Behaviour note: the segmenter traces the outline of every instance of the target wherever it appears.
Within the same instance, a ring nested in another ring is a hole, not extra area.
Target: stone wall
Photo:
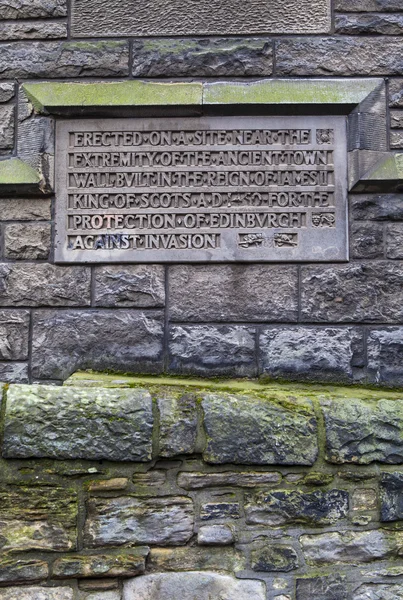
[[[380,181],[372,193],[350,194],[350,262],[338,264],[174,265],[57,266],[53,262],[52,244],[54,199],[47,188],[27,196],[15,185],[0,197],[1,242],[0,251],[0,378],[4,381],[22,382],[43,381],[61,382],[77,369],[111,370],[136,373],[199,374],[205,376],[266,376],[285,379],[367,383],[391,386],[403,386],[403,371],[400,366],[403,356],[403,208],[399,188]],[[403,11],[400,0],[344,0],[297,3],[287,0],[277,2],[282,10],[256,26],[246,25],[236,37],[221,34],[185,37],[179,28],[179,37],[148,37],[134,28],[112,34],[102,19],[103,3],[59,0],[0,0],[0,121],[0,152],[3,159],[19,157],[48,173],[52,167],[46,161],[53,138],[51,119],[44,116],[33,118],[34,108],[23,96],[17,84],[40,80],[101,81],[149,78],[163,80],[240,78],[246,82],[254,79],[322,77],[332,78],[381,77],[387,82],[388,106],[383,108],[388,120],[388,151],[403,149]],[[118,23],[128,3],[121,3],[114,20]],[[375,119],[367,124],[367,138],[372,136]],[[302,10],[300,22],[288,16]],[[79,12],[92,9],[87,19]]]
[[[162,600],[216,600],[398,600],[403,598],[403,472],[403,401],[398,393],[302,385],[251,385],[245,389],[237,382],[221,384],[191,381],[187,385],[148,380],[83,375],[72,378],[68,386],[18,385],[3,386],[1,429],[2,451],[0,486],[0,600]]]

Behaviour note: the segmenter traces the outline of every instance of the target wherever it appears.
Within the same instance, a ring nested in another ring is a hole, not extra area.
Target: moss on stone
[[[30,166],[21,160],[16,158],[0,161],[0,185],[20,185],[39,184],[40,180],[39,174]]]

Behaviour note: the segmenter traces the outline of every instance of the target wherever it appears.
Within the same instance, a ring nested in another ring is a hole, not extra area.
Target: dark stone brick
[[[239,503],[235,502],[217,502],[213,503],[207,503],[202,505],[200,511],[200,519],[203,521],[218,519],[236,519],[240,518],[240,507]]]
[[[371,383],[384,384],[394,386],[403,386],[403,371],[402,367],[403,361],[403,327],[397,327],[378,330],[373,330],[369,333],[367,342],[368,348],[368,375]]]
[[[11,583],[21,583],[46,580],[48,576],[48,566],[46,562],[34,558],[30,559],[12,558],[6,556],[0,559],[0,584]]]
[[[368,13],[364,14],[340,14],[335,16],[335,32],[348,35],[363,34],[368,34],[399,35],[403,35],[403,14],[381,14]]]
[[[200,322],[207,321],[296,321],[298,313],[297,306],[297,270],[296,266],[262,265],[185,265],[170,267],[170,312],[172,320]]]
[[[350,196],[350,204],[352,217],[356,220],[395,221],[403,221],[403,197],[401,194],[377,195],[354,195]]]
[[[227,325],[218,326],[212,325],[175,325],[170,328],[170,337],[169,344],[170,356],[169,371],[181,374],[197,374],[207,376],[217,375],[221,376],[250,377],[256,376],[255,345],[255,329],[250,327]]]
[[[95,268],[95,305],[101,307],[135,307],[139,308],[150,307],[163,307],[165,303],[165,270],[163,266],[159,265],[131,265],[127,266],[115,265],[109,265]]]
[[[403,320],[403,267],[399,264],[383,261],[378,262],[354,263],[347,265],[314,266],[302,267],[301,274],[301,317],[303,321],[327,322],[325,321],[352,322],[357,321],[394,323]]]
[[[262,524],[272,526],[301,523],[313,526],[320,525],[330,525],[347,516],[349,504],[349,496],[347,492],[335,489],[326,492],[320,491],[309,493],[303,493],[299,491],[259,491],[247,496],[245,507],[246,521],[250,524]]]
[[[381,223],[369,223],[353,222],[351,229],[351,254],[352,258],[363,258],[365,259],[384,258],[384,250],[383,227]]]
[[[75,371],[81,369],[91,369],[100,371],[113,370],[120,372],[143,373],[162,372],[163,320],[163,313],[159,311],[149,311],[145,313],[138,310],[123,309],[118,311],[98,310],[80,311],[36,311],[34,317],[32,368],[34,377],[40,379],[65,379]]]
[[[103,41],[101,42],[18,42],[2,44],[0,48],[0,76],[4,78],[32,78],[36,77],[53,78],[63,78],[87,76],[123,76],[128,75],[128,64],[129,58],[128,43],[121,41]]]
[[[337,576],[320,577],[303,579],[297,579],[296,585],[297,587],[297,600],[345,600],[348,598],[348,594],[343,577]]]
[[[276,41],[276,75],[283,76],[291,75],[298,76],[323,76],[396,75],[403,75],[403,40],[383,38],[356,38],[352,37],[326,38],[307,38],[283,39]]]
[[[396,224],[386,225],[386,257],[390,259],[403,259],[403,223]]]
[[[265,546],[252,549],[251,556],[251,566],[254,571],[269,572],[288,572],[298,568],[299,567],[298,556],[294,548],[289,546],[285,546],[273,544],[271,540],[268,540]]]
[[[397,472],[393,473],[382,473],[380,486],[381,496],[381,522],[391,522],[399,520],[403,520],[403,473]]]
[[[133,44],[133,75],[137,77],[166,77],[237,76],[268,76],[272,74],[273,64],[272,42],[268,39],[252,38],[221,38],[181,39],[172,39],[135,40]]]

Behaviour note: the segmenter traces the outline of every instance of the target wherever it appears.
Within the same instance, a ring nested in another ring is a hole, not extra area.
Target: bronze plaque
[[[348,259],[347,228],[347,157],[345,117],[243,117],[108,119],[63,121],[56,124],[56,262],[121,262],[343,261]]]

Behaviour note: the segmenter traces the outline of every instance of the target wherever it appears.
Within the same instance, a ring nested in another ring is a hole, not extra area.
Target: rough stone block
[[[354,593],[352,600],[401,600],[403,597],[403,585],[399,584],[366,584],[359,587]]]
[[[28,346],[29,324],[30,318],[29,311],[23,310],[0,310],[0,360],[23,360],[28,358]]]
[[[45,551],[64,551],[75,550],[76,544],[77,496],[75,490],[59,487],[19,486],[6,488],[0,491],[0,531],[2,552],[7,551],[28,551],[32,550]]]
[[[9,150],[13,148],[14,144],[14,106],[0,106],[0,150]]]
[[[87,592],[82,592],[84,591],[79,592],[78,600],[121,600],[122,596],[120,591],[107,591],[97,590],[99,591]]]
[[[34,582],[44,580],[46,580],[48,576],[48,566],[46,562],[32,558],[32,559],[11,558],[8,557],[0,559],[0,583],[17,583]]]
[[[260,544],[251,551],[251,566],[254,571],[259,572],[289,572],[299,567],[298,555],[293,547],[275,544],[269,539],[264,546]]]
[[[145,569],[145,561],[149,551],[148,547],[140,547],[132,549],[129,553],[114,555],[74,555],[68,556],[58,559],[54,562],[52,571],[54,577],[64,579],[71,578],[106,577],[133,577],[144,573]]]
[[[0,0],[0,19],[25,19],[46,18],[50,18],[67,16],[67,7],[66,0]]]
[[[40,21],[36,22],[0,23],[0,34],[2,41],[38,39],[62,39],[67,37],[67,24],[59,22],[43,22]]]
[[[342,463],[368,464],[374,461],[390,464],[399,464],[403,462],[403,401],[391,400],[367,401],[351,397],[345,400],[338,398],[334,400],[326,399],[321,401],[322,410],[324,415],[326,431],[326,458],[329,462]]]
[[[18,362],[12,363],[0,363],[0,381],[8,383],[28,383],[29,379],[28,368],[28,363]]]
[[[149,307],[163,307],[165,303],[165,271],[163,266],[159,265],[138,265],[122,266],[109,265],[95,268],[95,305],[102,307],[136,307],[140,308]]]
[[[0,102],[6,102],[12,99],[15,95],[15,84],[12,82],[1,82],[0,85]]]
[[[403,199],[401,194],[377,195],[353,195],[350,197],[351,201],[351,209],[352,217],[357,220],[394,221],[403,221]]]
[[[296,321],[297,317],[297,268],[293,266],[265,265],[187,265],[170,267],[170,317],[175,321]]]
[[[303,523],[311,526],[322,525],[330,525],[335,523],[340,519],[346,518],[349,505],[349,496],[347,492],[336,489],[324,492],[319,490],[311,493],[303,493],[299,491],[259,491],[248,496],[245,507],[246,521],[250,524],[262,524],[272,526],[277,526],[287,524]]]
[[[268,375],[272,378],[287,378],[308,381],[312,379],[324,381],[349,382],[354,380],[353,366],[362,365],[363,357],[363,342],[362,333],[356,328],[325,328],[296,326],[298,327],[283,327],[265,328],[260,335],[259,343],[260,349],[260,372]]]
[[[351,232],[351,246],[350,244],[352,258],[361,259],[375,259],[384,258],[384,243],[383,226],[379,223],[367,223],[353,222],[350,232]]]
[[[403,318],[403,268],[395,263],[378,261],[371,263],[354,263],[347,265],[314,266],[302,267],[301,272],[301,317],[303,321],[324,322],[328,321],[345,322],[400,322]]]
[[[239,487],[252,488],[258,486],[272,484],[278,484],[281,480],[281,474],[276,472],[252,472],[230,471],[212,473],[180,472],[178,475],[178,485],[187,490],[193,490],[214,487]]]
[[[200,527],[197,537],[198,544],[201,545],[215,546],[230,545],[234,542],[234,536],[232,531],[230,527],[225,525],[212,525],[210,526],[204,526]]]
[[[65,379],[75,371],[81,369],[91,369],[100,371],[111,370],[136,373],[153,373],[162,371],[163,323],[163,314],[159,311],[120,310],[112,311],[98,309],[83,311],[36,311],[33,316],[34,325],[32,366],[34,377],[41,379]]]
[[[217,519],[239,519],[241,515],[240,514],[240,504],[237,502],[213,502],[202,504],[200,508],[200,521],[207,521]]]
[[[39,223],[33,224],[23,224],[10,224],[5,227],[4,239],[5,249],[4,248],[5,257],[9,259],[22,259],[26,260],[47,259],[49,255],[51,242],[51,225]]]
[[[89,500],[84,535],[84,542],[86,547],[95,548],[101,546],[118,546],[126,544],[149,544],[176,545],[185,544],[193,534],[193,501],[187,497],[171,496],[160,498],[147,498],[141,499],[130,496],[122,496],[118,498],[95,498]]]
[[[397,11],[397,12],[402,10],[401,0],[336,0],[335,5],[336,11],[365,12]]]
[[[152,571],[192,571],[203,570],[235,572],[246,568],[244,557],[232,547],[217,548],[212,546],[206,547],[201,547],[187,546],[189,547],[169,548],[152,548],[147,563],[148,568]]]
[[[128,63],[129,59],[128,43],[119,41],[101,41],[97,42],[15,42],[3,44],[0,49],[0,74],[2,78],[17,78],[21,79],[38,77],[49,78],[63,78],[92,76],[96,77],[111,76],[127,76],[129,71]]]
[[[364,14],[340,14],[335,16],[335,32],[346,35],[367,34],[378,34],[399,36],[403,34],[403,14],[381,14],[368,13]]]
[[[153,421],[151,396],[147,391],[138,389],[75,388],[32,385],[34,386],[11,386],[7,394],[3,455],[9,458],[43,457],[61,459],[74,459],[130,461],[147,461],[151,459]]]
[[[276,42],[276,75],[281,76],[354,76],[403,75],[403,40],[382,37],[360,38],[349,37],[329,38],[310,38],[281,39]]]
[[[265,39],[252,38],[178,39],[167,39],[134,41],[132,71],[135,77],[204,77],[212,76],[216,77],[227,76],[268,76],[272,74],[273,66],[273,58],[272,41]]]
[[[403,380],[402,364],[403,356],[403,328],[399,327],[370,331],[368,338],[368,374],[370,382],[396,386],[403,386]]]
[[[397,79],[389,79],[389,106],[397,108],[403,108],[403,79],[395,78]]]
[[[73,600],[73,589],[68,587],[42,587],[37,586],[33,587],[11,587],[0,589],[0,600]]]
[[[197,598],[197,600],[209,600],[213,598],[218,598],[236,600],[266,600],[265,582],[245,579],[236,579],[232,577],[215,573],[194,572],[192,573],[176,573],[147,575],[124,583],[123,594],[123,600],[134,600],[138,598],[145,600],[156,600],[160,598],[167,600],[178,600],[178,598]]]
[[[129,480],[125,477],[118,477],[114,478],[105,480],[94,480],[88,484],[88,490],[91,492],[114,491],[118,491],[126,489]]]
[[[302,579],[297,579],[296,586],[297,600],[310,600],[318,598],[318,600],[346,600],[348,594],[344,578],[338,575],[332,575],[328,576]]]
[[[401,520],[403,520],[403,473],[396,472],[394,473],[381,473],[381,483],[380,487],[381,493],[381,522],[391,522]]]
[[[335,563],[366,563],[377,560],[383,560],[397,556],[403,540],[403,532],[390,533],[379,530],[369,530],[371,531],[358,532],[350,531],[342,533],[331,532],[315,535],[302,535],[300,538],[303,554],[308,564],[313,565],[319,565]]]
[[[403,110],[391,110],[390,113],[390,117],[391,127],[394,128],[398,128],[402,129],[403,127]]]
[[[169,345],[170,356],[169,371],[174,373],[210,376],[214,375],[223,376],[252,377],[256,375],[255,345],[255,329],[251,327],[223,325],[222,326],[206,325],[184,326],[177,325],[171,327]]]
[[[191,454],[195,452],[198,420],[196,396],[191,394],[177,394],[168,392],[158,396],[157,401],[160,418],[159,423],[159,455],[165,457],[172,457],[182,454]]]
[[[396,130],[392,129],[390,133],[390,147],[398,149],[403,148],[403,131],[401,130]]]
[[[78,266],[68,267],[61,267],[50,264],[25,264],[1,263],[0,268],[0,306],[88,306],[90,302],[90,268]]]
[[[270,400],[248,396],[237,396],[226,394],[207,394],[201,399],[204,412],[204,422],[207,438],[207,446],[203,456],[207,462],[215,464],[233,463],[238,464],[289,464],[312,465],[317,458],[317,424],[313,408],[310,402],[301,402],[290,399],[290,404],[283,406],[281,401]]]
[[[0,198],[0,221],[33,221],[50,220],[51,216],[51,201],[48,199],[27,199],[13,198],[8,199]]]

